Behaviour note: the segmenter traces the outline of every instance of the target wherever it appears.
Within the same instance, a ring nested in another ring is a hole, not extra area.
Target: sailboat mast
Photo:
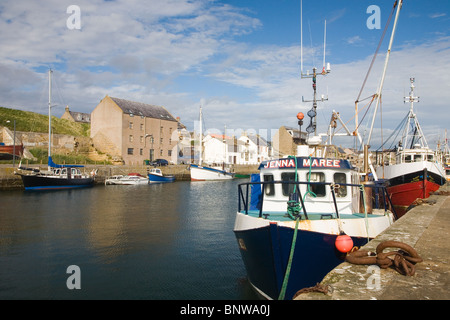
[[[202,150],[203,146],[202,131],[202,108],[200,105],[200,114],[199,112],[200,117],[200,121],[199,136],[200,147],[199,154],[199,165],[203,164],[202,163]]]
[[[48,73],[49,75],[49,88],[48,105],[49,123],[49,133],[48,150],[48,156],[50,159],[51,155],[51,79],[52,71],[50,68]],[[47,170],[51,170],[50,166]]]
[[[397,4],[397,9],[395,18],[392,31],[390,40],[387,53],[386,56],[384,67],[378,90],[376,94],[377,99],[373,117],[372,120],[371,126],[367,142],[367,145],[370,145],[370,142],[372,134],[375,119],[377,111],[381,98],[382,89],[383,87],[390,55],[393,42],[397,25],[399,15],[403,0],[399,0]]]

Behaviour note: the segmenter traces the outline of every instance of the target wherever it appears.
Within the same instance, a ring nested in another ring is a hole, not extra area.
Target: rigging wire
[[[365,77],[357,98],[355,102],[359,102],[360,97],[367,81],[369,75],[373,66],[384,38],[391,20],[394,13],[397,2],[395,2],[384,29],[381,37],[370,65]]]

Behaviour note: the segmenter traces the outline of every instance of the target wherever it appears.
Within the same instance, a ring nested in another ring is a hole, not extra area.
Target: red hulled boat
[[[403,131],[403,136],[397,148],[396,159],[396,163],[378,167],[376,170],[377,177],[388,180],[388,193],[390,194],[391,200],[399,217],[406,213],[408,207],[418,199],[426,199],[441,186],[446,183],[446,175],[441,159],[434,151],[429,148],[413,108],[414,102],[419,102],[418,97],[414,97],[414,78],[410,78],[411,88],[409,97],[405,97],[405,102],[410,102],[410,108]]]

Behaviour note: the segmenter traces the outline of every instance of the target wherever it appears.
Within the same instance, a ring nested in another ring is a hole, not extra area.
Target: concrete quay
[[[415,265],[415,275],[407,276],[401,274],[392,268],[380,269],[376,266],[362,265],[357,265],[344,262],[328,273],[320,283],[320,287],[327,287],[329,293],[311,292],[298,295],[294,300],[450,300],[450,198],[449,193],[450,189],[448,185],[442,187],[436,194],[441,193],[441,195],[432,195],[420,205],[410,210],[390,227],[366,245],[361,249],[375,252],[377,245],[384,241],[399,241],[407,244],[415,249],[423,261]],[[398,250],[394,248],[383,250],[385,252]]]

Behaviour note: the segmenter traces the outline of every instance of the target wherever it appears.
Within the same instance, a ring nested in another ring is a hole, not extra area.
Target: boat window
[[[429,161],[433,161],[433,155],[432,154],[428,154],[427,156],[427,160]]]
[[[325,189],[327,185],[323,184],[311,184],[310,186],[310,190],[315,193],[317,197],[325,197],[326,193]],[[313,173],[307,175],[310,176],[309,181],[312,182],[325,182],[325,174],[322,172],[311,172]]]
[[[335,184],[339,184],[339,188],[335,189],[336,196],[339,197],[343,197],[347,196],[347,186],[341,184],[346,184],[346,174],[344,173],[335,173],[334,176],[334,182]]]
[[[411,155],[406,155],[405,158],[405,162],[409,163],[410,161],[411,163]]]
[[[282,187],[282,191],[284,196],[289,196],[289,194],[294,192],[294,190],[295,184],[284,184],[283,182]],[[295,178],[295,172],[285,172],[281,174],[281,177],[282,181],[296,181]]]
[[[420,154],[416,154],[415,156],[414,154],[414,162],[419,162],[423,159],[422,158]]]
[[[63,175],[67,174],[67,169],[65,168],[61,170],[61,174]]]
[[[274,195],[275,191],[274,188],[274,184],[272,183],[268,184],[265,184],[264,191],[265,189],[265,195],[271,196]],[[264,175],[264,182],[269,182],[274,181],[274,179],[273,175],[269,174],[271,175]]]

